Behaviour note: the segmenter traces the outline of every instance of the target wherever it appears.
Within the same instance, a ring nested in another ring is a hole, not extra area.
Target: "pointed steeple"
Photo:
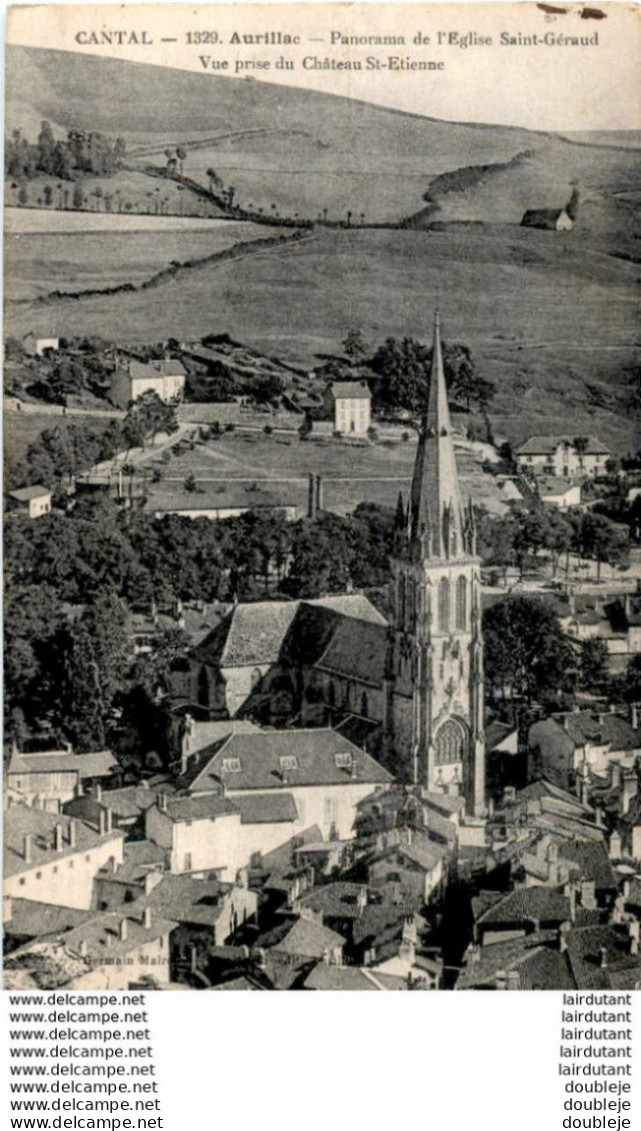
[[[410,548],[412,555],[424,559],[453,559],[466,551],[463,540],[464,523],[454,451],[443,363],[440,333],[440,321],[438,311],[435,316],[433,352],[427,406],[418,447],[410,498],[411,525]]]

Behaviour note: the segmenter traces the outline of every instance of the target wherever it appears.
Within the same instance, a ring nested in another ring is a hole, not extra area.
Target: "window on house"
[[[191,871],[192,867],[192,853],[186,853],[184,859],[184,871]]]
[[[41,871],[37,871],[35,874],[35,876],[36,880],[37,880],[41,879],[42,875]]]
[[[342,768],[351,769],[352,765],[352,755],[348,751],[343,753],[337,753],[335,756],[335,763],[338,768]]]
[[[239,758],[228,757],[223,759],[222,764],[222,771],[225,773],[230,773],[241,772],[241,762]]]
[[[25,882],[25,878],[21,878],[19,881],[20,886],[24,886],[26,881]]]
[[[86,855],[85,856],[85,862],[90,862],[90,855],[88,854]]]
[[[280,756],[279,761],[280,769],[285,771],[290,770],[298,770],[298,762],[296,756],[291,755]]]
[[[70,859],[68,865],[70,869],[74,867],[74,861]]]

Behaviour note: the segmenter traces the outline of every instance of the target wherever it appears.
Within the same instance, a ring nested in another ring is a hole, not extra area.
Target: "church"
[[[463,796],[469,816],[481,816],[485,808],[485,758],[483,732],[483,653],[481,629],[480,562],[476,554],[476,531],[471,499],[463,506],[459,487],[443,365],[439,319],[437,315],[427,404],[421,428],[409,501],[399,501],[391,566],[387,620],[362,595],[353,594],[302,601],[237,604],[215,630],[190,653],[185,700],[208,719],[245,718],[267,727],[330,727],[383,762],[400,781],[428,792]]]
[[[476,530],[471,498],[463,508],[458,480],[442,356],[438,313],[435,320],[433,354],[429,390],[407,509],[399,506],[395,552],[391,565],[388,724],[395,765],[405,779],[429,790],[463,794],[470,813],[480,815],[485,807],[485,761],[483,731],[483,653],[481,623],[480,562],[476,554]]]

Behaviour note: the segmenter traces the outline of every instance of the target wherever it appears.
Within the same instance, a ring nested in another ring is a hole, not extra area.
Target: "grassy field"
[[[28,229],[30,220],[35,218],[56,227],[69,229],[60,231],[7,231],[5,238],[5,295],[8,300],[33,299],[57,289],[72,292],[129,283],[139,284],[172,262],[200,258],[223,250],[237,243],[264,237],[265,229],[258,225],[231,221],[213,222],[196,230],[174,230],[168,226],[174,222],[166,219],[111,216],[61,212],[35,213],[30,210],[16,210],[16,220]],[[93,225],[111,229],[102,231],[74,230]],[[150,230],[129,230],[144,222],[149,222]]]
[[[181,492],[186,504],[197,502],[199,497],[183,492],[184,480],[192,473],[207,497],[224,492],[225,484],[241,481],[267,486],[271,494],[302,509],[306,507],[308,488],[307,476],[312,472],[323,478],[324,506],[335,513],[348,514],[361,502],[374,502],[394,507],[400,490],[407,498],[416,452],[416,441],[370,445],[359,447],[330,440],[301,442],[297,437],[268,436],[236,432],[172,457],[166,464],[159,458],[146,466],[162,469],[162,483],[150,487],[152,498]],[[478,503],[484,503],[492,510],[503,510],[494,479],[484,473],[468,453],[459,451],[457,458],[463,495],[469,491]]]
[[[359,326],[371,346],[390,336],[413,335],[429,341],[434,305],[440,303],[444,338],[469,344],[479,370],[498,385],[492,415],[499,431],[506,431],[513,441],[547,430],[593,433],[623,452],[639,443],[639,422],[629,416],[625,402],[626,374],[638,361],[634,344],[637,338],[636,265],[580,246],[573,233],[556,235],[507,226],[456,226],[440,232],[342,231],[320,230],[297,244],[265,250],[241,260],[205,267],[192,275],[145,292],[58,302],[48,305],[8,306],[5,331],[18,335],[32,330],[49,335],[101,334],[124,342],[156,341],[172,336],[183,339],[224,331],[272,355],[309,369],[322,353],[335,353],[349,326]]]

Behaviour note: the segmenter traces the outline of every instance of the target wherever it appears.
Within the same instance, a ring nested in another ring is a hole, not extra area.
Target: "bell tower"
[[[462,505],[457,474],[442,357],[438,312],[435,317],[433,354],[427,404],[422,425],[408,505],[399,498],[391,572],[389,674],[391,739],[397,771],[410,783],[464,797],[469,815],[481,815],[485,807],[485,758],[483,728],[483,656],[481,628],[480,562],[476,554],[476,530],[471,500]]]

